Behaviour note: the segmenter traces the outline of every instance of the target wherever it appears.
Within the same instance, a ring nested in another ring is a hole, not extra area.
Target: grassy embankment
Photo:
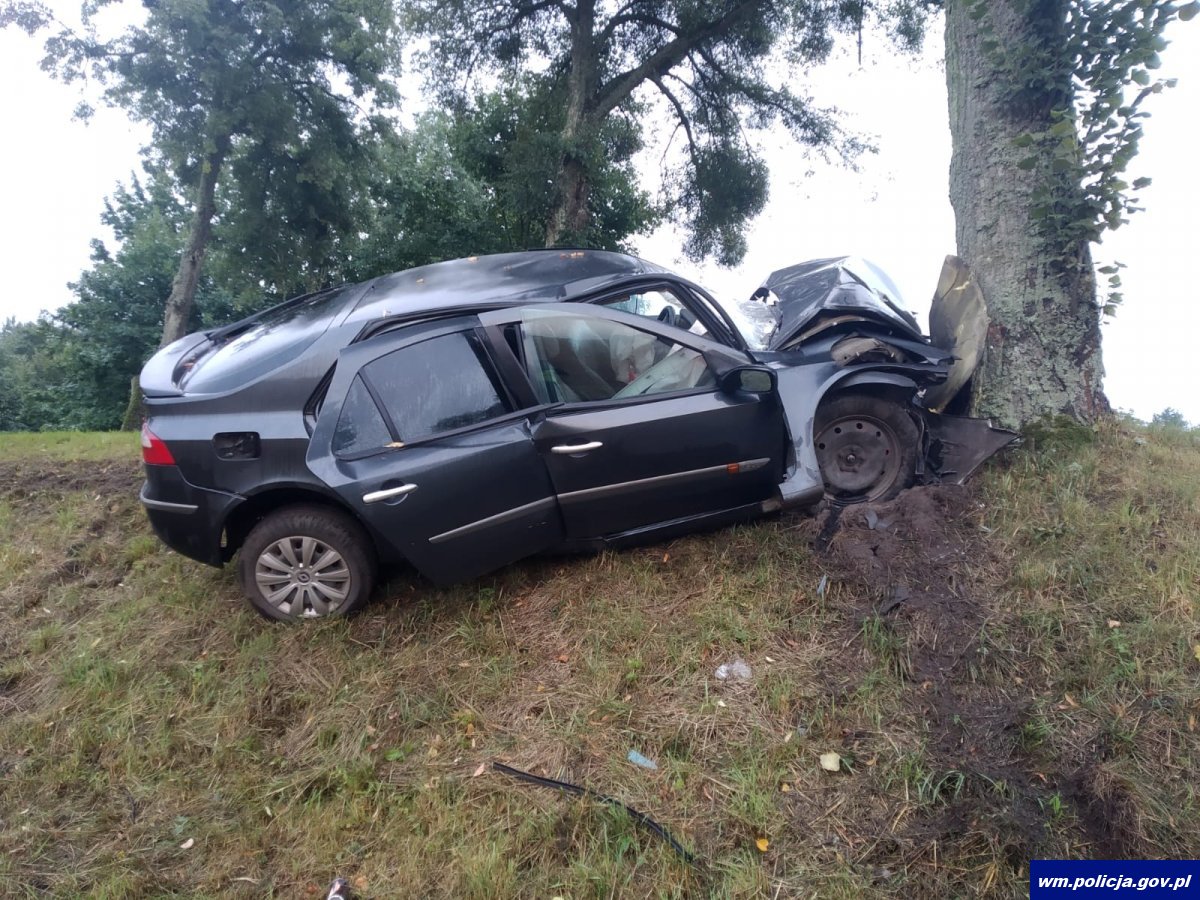
[[[1200,856],[1200,817],[1193,778],[1200,753],[1200,444],[1188,435],[1111,429],[1086,440],[1055,434],[995,465],[968,489],[913,490],[892,504],[847,512],[838,523],[796,516],[599,558],[536,560],[453,590],[433,590],[398,572],[359,618],[309,627],[272,626],[244,608],[231,573],[196,565],[159,547],[136,504],[135,436],[0,436],[0,894],[7,896],[309,896],[338,872],[354,879],[366,897],[859,896],[1023,896],[1030,856]],[[479,769],[492,760],[594,787],[656,818],[701,857],[691,868],[623,813]],[[741,685],[715,680],[714,667],[740,655],[754,671]],[[625,760],[631,747],[658,762],[652,773]],[[842,770],[823,771],[818,757],[836,751]]]

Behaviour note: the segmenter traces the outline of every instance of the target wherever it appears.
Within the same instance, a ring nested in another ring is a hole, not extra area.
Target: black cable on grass
[[[634,821],[663,840],[688,864],[695,865],[699,862],[697,857],[685,848],[661,825],[647,815],[615,799],[585,787],[532,774],[497,762],[492,763],[494,769],[513,778],[533,784],[559,790],[573,795],[590,798],[606,804],[622,808]]]

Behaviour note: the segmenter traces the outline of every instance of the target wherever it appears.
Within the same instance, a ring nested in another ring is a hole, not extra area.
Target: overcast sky
[[[879,153],[862,157],[857,171],[806,157],[784,136],[769,140],[766,150],[772,173],[771,202],[752,228],[748,258],[735,270],[693,265],[680,257],[681,236],[668,227],[639,242],[640,255],[674,268],[709,287],[721,299],[743,299],[772,270],[809,258],[856,253],[878,263],[895,278],[909,307],[925,314],[944,255],[954,251],[953,215],[947,196],[950,151],[940,30],[935,28],[921,59],[898,57],[882,44],[865,46],[862,66],[848,51],[810,78],[812,92],[823,102],[843,109],[845,126],[873,139]],[[1153,99],[1146,135],[1129,175],[1154,178],[1141,197],[1146,208],[1096,250],[1098,262],[1124,261],[1125,305],[1104,328],[1105,388],[1114,405],[1146,418],[1170,405],[1200,424],[1200,382],[1192,368],[1200,330],[1200,294],[1193,276],[1193,257],[1200,256],[1200,179],[1197,175],[1196,122],[1200,109],[1200,27],[1176,23],[1162,73],[1180,78],[1179,86]],[[9,136],[0,147],[0,171],[5,172],[5,214],[0,221],[0,269],[6,289],[0,297],[0,318],[30,319],[71,300],[68,284],[88,265],[90,238],[104,235],[98,219],[107,193],[138,167],[138,152],[148,133],[114,110],[100,109],[88,125],[71,120],[79,89],[58,84],[38,69],[40,44],[12,30],[0,32],[0,70],[5,88],[0,95],[0,120]],[[78,4],[59,1],[48,5],[73,9]]]

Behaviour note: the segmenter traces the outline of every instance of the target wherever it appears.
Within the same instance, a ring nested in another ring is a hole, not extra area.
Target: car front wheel
[[[828,497],[835,502],[844,504],[891,499],[914,481],[920,433],[909,413],[899,404],[879,397],[857,394],[848,394],[829,401],[818,410],[815,428],[815,448]]]
[[[252,606],[266,618],[287,621],[348,615],[365,604],[375,582],[375,564],[368,536],[352,518],[338,511],[318,506],[294,506],[279,510],[267,516],[252,529],[241,549],[239,572],[242,587]]]

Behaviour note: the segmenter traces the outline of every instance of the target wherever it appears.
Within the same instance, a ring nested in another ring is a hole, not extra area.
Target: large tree
[[[391,5],[381,0],[157,0],[145,3],[144,21],[111,38],[101,38],[95,27],[96,14],[113,0],[84,3],[82,29],[62,26],[44,4],[19,0],[0,7],[0,25],[17,25],[32,33],[49,30],[43,67],[67,82],[91,77],[104,86],[103,99],[152,126],[154,155],[167,161],[191,201],[192,219],[164,310],[161,343],[166,344],[186,333],[218,206],[216,189],[227,171],[233,174],[244,199],[241,210],[256,215],[275,206],[298,210],[291,223],[294,228],[322,229],[326,218],[338,215],[337,193],[356,170],[357,132],[364,119],[359,102],[384,103],[394,95],[389,76],[395,69],[398,51]]]
[[[991,318],[984,359],[974,378],[975,410],[1016,427],[1046,415],[1065,415],[1088,423],[1109,409],[1102,390],[1100,319],[1106,305],[1119,300],[1119,276],[1114,266],[1100,270],[1108,279],[1107,292],[1099,292],[1090,248],[1104,230],[1118,227],[1137,206],[1132,193],[1149,183],[1145,177],[1126,184],[1123,172],[1136,153],[1144,118],[1143,100],[1168,84],[1153,76],[1168,21],[1195,16],[1198,3],[1182,5],[1161,0],[947,0],[945,56],[953,150],[949,193],[956,216],[958,254],[970,266],[987,301]]]
[[[747,134],[781,122],[802,145],[853,154],[860,146],[838,130],[834,114],[786,85],[787,74],[821,62],[830,54],[837,31],[860,31],[866,18],[881,18],[910,46],[919,39],[924,4],[915,2],[869,3],[864,0],[678,0],[401,0],[414,25],[430,38],[433,80],[445,97],[469,95],[495,76],[533,80],[558,99],[551,201],[542,233],[547,245],[585,240],[596,211],[593,194],[600,136],[612,116],[636,117],[637,105],[657,97],[665,116],[643,120],[642,127],[662,135],[673,130],[681,135],[682,157],[665,179],[671,205],[690,233],[685,250],[694,258],[713,255],[726,264],[738,261],[745,252],[744,225],[765,203],[768,175]]]

